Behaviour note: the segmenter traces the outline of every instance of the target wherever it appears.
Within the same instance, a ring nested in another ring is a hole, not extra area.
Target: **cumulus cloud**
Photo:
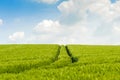
[[[17,32],[13,33],[13,34],[9,36],[9,38],[11,41],[15,41],[24,39],[25,34],[23,33],[25,32]]]
[[[52,4],[57,2],[59,0],[33,0],[39,3],[43,2],[42,3]]]
[[[2,25],[3,24],[3,20],[1,18],[0,20],[0,25]]]
[[[113,4],[110,0],[81,0],[69,0],[62,3],[58,6],[58,8],[61,12],[62,13],[62,17],[60,19],[60,23],[64,24],[68,26],[72,25],[74,27],[72,27],[74,31],[71,30],[71,34],[73,34],[67,39],[74,41],[74,43],[81,43],[102,44],[102,43],[105,44],[112,42],[112,38],[116,38],[114,36],[120,33],[120,28],[119,24],[120,18],[120,1],[117,1],[117,2]],[[83,33],[86,35],[81,34],[81,30],[86,32]],[[83,26],[83,30],[79,27]],[[84,27],[83,25],[84,23]],[[116,39],[118,39],[117,37]],[[115,41],[114,43],[116,43]],[[119,39],[120,41],[120,38]]]
[[[67,18],[68,21],[70,17],[71,19],[70,15],[71,17],[71,15],[76,18],[72,18],[75,19],[76,21],[76,19],[80,21],[80,20],[87,19],[90,12],[91,13],[95,15],[98,15],[99,16],[107,21],[110,21],[114,19],[115,18],[119,17],[120,11],[120,6],[119,8],[120,2],[114,3],[116,4],[111,4],[110,0],[98,0],[100,1],[96,0],[83,0],[85,1],[77,0],[68,0],[70,1],[66,1],[62,3],[58,6],[58,8],[62,13],[63,16]]]
[[[37,41],[49,43],[50,41],[50,43],[55,42],[56,39],[57,41],[58,35],[59,37],[62,33],[63,31],[64,33],[62,25],[58,22],[60,21],[46,20],[41,21],[43,22],[38,23],[34,29],[33,28],[34,32],[34,36],[33,39],[36,40],[37,43]]]
[[[41,21],[43,22],[38,23],[36,27],[33,29],[37,32],[44,33],[59,33],[61,29],[61,26],[59,22],[58,21],[46,20]]]
[[[43,20],[42,22],[38,23],[34,30],[35,31],[34,40],[39,40],[38,42],[42,41],[42,42],[57,43],[64,43],[62,44],[71,43],[90,44],[115,44],[119,43],[120,38],[117,37],[120,37],[120,23],[119,25],[120,19],[120,1],[116,1],[115,3],[111,3],[111,1],[109,0],[66,0],[68,1],[63,1],[58,7],[58,8],[61,13],[61,17],[57,20],[56,21],[50,20]],[[115,40],[116,38],[117,40],[117,41]]]
[[[36,40],[36,43],[38,39],[39,42],[56,43],[73,43],[78,39],[82,38],[86,36],[86,33],[88,33],[88,31],[90,32],[87,27],[86,28],[86,24],[82,22],[77,24],[73,26],[72,25],[70,26],[60,24],[59,21],[45,20],[41,21],[43,22],[38,23],[38,24],[34,29],[35,34],[33,40]],[[90,34],[92,33],[89,33],[89,35]],[[80,25],[82,26],[79,26]]]

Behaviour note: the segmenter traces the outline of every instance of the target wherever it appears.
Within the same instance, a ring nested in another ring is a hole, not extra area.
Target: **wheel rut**
[[[52,59],[51,63],[46,64],[41,66],[38,66],[41,64],[39,63],[29,66],[24,65],[16,66],[14,70],[13,67],[14,69],[14,66],[10,68],[9,69],[2,72],[0,72],[0,74],[7,73],[19,73],[30,70],[31,69],[37,68],[41,67],[48,66],[58,61],[60,59],[58,59],[60,55],[61,51],[61,46],[60,44],[56,53],[55,58]],[[78,61],[78,58],[74,57],[68,47],[69,46],[64,46],[68,56],[70,57],[71,61],[71,63],[74,63]]]
[[[69,46],[65,46],[67,52],[72,61],[72,63],[78,62],[78,58],[73,56],[71,52],[68,47]]]

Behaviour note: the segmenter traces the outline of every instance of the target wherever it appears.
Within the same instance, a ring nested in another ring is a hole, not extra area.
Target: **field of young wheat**
[[[37,44],[39,45],[32,44],[28,44],[30,45],[0,45],[0,80],[120,80],[120,46],[103,46],[83,45],[66,45],[66,46],[54,44],[55,45],[50,44],[52,45]]]

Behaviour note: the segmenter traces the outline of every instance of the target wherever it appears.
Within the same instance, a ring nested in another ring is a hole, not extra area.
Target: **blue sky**
[[[36,25],[39,22],[44,19],[56,19],[60,14],[60,13],[57,8],[57,6],[61,1],[58,2],[53,4],[40,3],[35,2],[28,0],[1,0],[0,3],[0,18],[4,20],[3,25],[1,25],[0,30],[1,35],[0,33],[1,40],[0,38],[0,43],[8,43],[9,39],[8,38],[9,35],[15,32],[20,31],[26,31],[26,33],[30,33],[32,29],[32,27]]]
[[[120,6],[120,1],[118,0],[102,0],[98,1],[94,0],[1,0],[0,3],[0,42],[1,44],[14,43],[56,43],[65,44],[69,43],[90,44],[120,44],[120,37],[120,29],[119,24],[120,18],[119,13],[120,15],[120,9],[119,4]]]

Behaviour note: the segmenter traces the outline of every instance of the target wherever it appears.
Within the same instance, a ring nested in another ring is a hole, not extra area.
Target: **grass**
[[[0,46],[0,56],[1,56],[0,60],[0,64],[7,69],[8,68],[13,71],[10,71],[9,70],[2,72],[0,75],[0,80],[120,80],[120,75],[119,77],[120,69],[120,46],[102,46],[76,45],[67,45],[68,51],[67,51],[65,46],[53,45],[9,45],[5,46],[4,45]],[[22,70],[21,66],[16,69],[17,68],[13,67],[19,64],[22,66],[23,66],[22,62],[25,62],[25,66],[23,71],[19,71],[18,69]],[[15,61],[16,63],[9,63],[10,60],[10,62],[14,61],[13,62]],[[11,64],[12,67],[9,67],[8,65]],[[36,61],[38,65],[36,68]],[[0,70],[5,70],[1,68],[0,66]],[[33,64],[35,65],[31,66],[29,65]],[[7,65],[8,67],[5,66],[5,64]],[[10,49],[11,51],[11,52],[9,51]],[[30,59],[30,63],[29,61]],[[74,63],[73,61],[74,59]]]
[[[1,47],[3,48],[1,49],[0,50],[0,73],[18,73],[24,71],[24,70],[28,70],[32,68],[36,68],[42,66],[47,65],[55,61],[56,56],[58,56],[57,52],[59,48],[59,46],[57,45],[4,45],[0,46]]]

